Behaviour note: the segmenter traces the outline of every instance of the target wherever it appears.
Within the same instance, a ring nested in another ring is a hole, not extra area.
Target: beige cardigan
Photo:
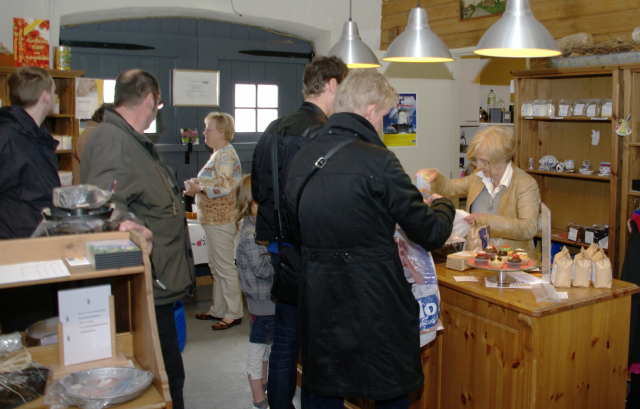
[[[486,214],[486,216],[475,218],[478,223],[490,226],[490,235],[492,244],[510,244],[513,250],[520,248],[524,249],[532,258],[536,258],[536,251],[532,240],[538,230],[538,219],[541,201],[538,185],[532,177],[511,163],[513,175],[508,187],[501,194],[497,215]],[[446,197],[467,197],[467,211],[485,186],[481,178],[477,177],[478,169],[472,174],[460,179],[449,179],[439,174],[431,183],[431,190]]]

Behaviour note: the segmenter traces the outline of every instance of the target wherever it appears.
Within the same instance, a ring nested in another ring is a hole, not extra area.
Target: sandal
[[[229,328],[233,326],[239,325],[242,321],[242,318],[238,318],[228,323],[221,320],[216,324],[212,326],[213,331],[214,330],[224,330]]]
[[[195,318],[199,320],[222,320],[222,318],[215,317],[207,313],[199,313],[195,315]]]

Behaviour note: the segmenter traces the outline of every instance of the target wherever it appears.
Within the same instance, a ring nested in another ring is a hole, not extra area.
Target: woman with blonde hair
[[[536,253],[533,238],[538,230],[538,218],[541,202],[538,184],[533,178],[514,164],[512,159],[515,154],[516,144],[512,128],[500,126],[490,126],[478,132],[467,149],[467,158],[476,165],[476,170],[470,175],[460,179],[449,179],[442,175],[436,169],[421,169],[416,175],[425,174],[431,184],[431,191],[447,197],[467,197],[467,211],[472,214],[464,219],[470,224],[476,223],[490,226],[491,243],[497,246],[510,245],[514,251],[518,248],[522,248],[533,258]]]
[[[379,138],[383,118],[398,101],[397,93],[385,77],[374,70],[353,69],[336,90],[335,112],[312,143],[300,150],[292,161],[285,190],[290,220],[298,234],[302,260],[298,302],[302,367],[303,406],[312,409],[342,408],[345,396],[375,400],[378,408],[409,408],[408,392],[421,388],[424,381],[420,353],[418,306],[405,277],[394,238],[396,223],[400,225],[410,239],[428,251],[441,247],[450,235],[455,210],[450,200],[433,196],[428,207],[394,155]],[[315,163],[322,167],[307,179]]]
[[[188,180],[189,188],[185,191],[186,195],[197,196],[198,219],[205,232],[209,251],[209,265],[213,279],[213,303],[208,312],[196,314],[196,318],[202,320],[221,320],[212,326],[212,330],[224,330],[241,323],[243,315],[243,307],[237,269],[234,263],[234,240],[238,231],[236,225],[236,200],[234,188],[242,176],[241,164],[235,149],[230,144],[235,134],[233,117],[225,113],[211,112],[204,120],[206,126],[203,132],[205,144],[212,149],[213,153],[196,178]]]

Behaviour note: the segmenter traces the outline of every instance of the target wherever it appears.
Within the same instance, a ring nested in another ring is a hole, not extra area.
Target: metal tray
[[[148,371],[135,368],[111,367],[97,368],[76,372],[61,379],[60,381],[67,399],[72,404],[83,407],[88,404],[101,404],[104,408],[129,401],[142,395],[151,384],[154,376]]]

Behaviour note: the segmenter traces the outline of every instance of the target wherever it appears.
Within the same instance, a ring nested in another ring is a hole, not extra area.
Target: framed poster
[[[489,16],[498,14],[502,14],[505,10],[507,0],[460,0],[460,20],[468,19],[472,18]]]
[[[416,117],[417,111],[417,93],[400,93],[398,103],[396,107],[391,109],[387,115],[383,119],[383,141],[386,146],[417,146],[417,121]]]
[[[174,69],[173,74],[172,92],[173,96],[173,106],[194,106],[215,107],[219,107],[219,71],[188,70]]]

